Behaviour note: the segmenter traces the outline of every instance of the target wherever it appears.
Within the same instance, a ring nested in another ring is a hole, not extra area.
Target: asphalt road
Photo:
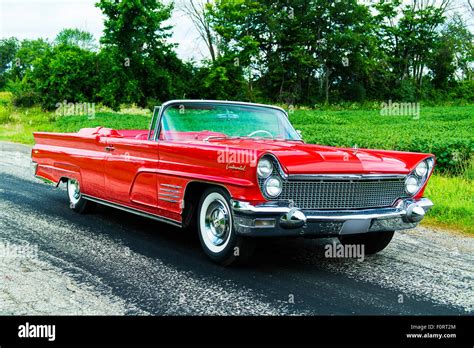
[[[223,268],[209,262],[201,251],[198,238],[167,225],[102,206],[94,214],[80,215],[69,210],[65,188],[55,188],[33,178],[29,162],[29,148],[0,142],[0,314],[67,314],[246,315],[288,314],[292,315],[393,314],[397,315],[472,314],[474,310],[474,239],[462,235],[420,228],[396,234],[393,241],[383,252],[360,261],[353,259],[329,259],[324,257],[324,245],[330,240],[262,240],[252,261],[248,266]],[[27,250],[22,253],[11,250]]]

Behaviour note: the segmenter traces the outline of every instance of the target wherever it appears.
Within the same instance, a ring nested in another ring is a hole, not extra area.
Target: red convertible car
[[[289,122],[287,113],[279,107],[240,102],[193,100],[168,101],[155,109],[149,130],[118,130],[102,127],[81,129],[78,133],[34,133],[36,144],[31,152],[36,176],[56,185],[66,181],[71,209],[83,214],[99,203],[177,226],[197,231],[204,251],[213,261],[225,265],[248,257],[252,251],[255,238],[280,236],[297,237],[337,237],[342,244],[364,244],[366,254],[376,253],[387,246],[395,231],[415,227],[434,203],[422,195],[435,163],[434,156],[429,154],[333,147],[305,143]]]

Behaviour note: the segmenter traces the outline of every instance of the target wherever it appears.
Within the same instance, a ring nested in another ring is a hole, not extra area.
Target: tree
[[[391,1],[383,0],[379,3],[375,4],[374,8],[378,13],[375,17],[379,23],[378,30],[378,35],[383,48],[386,52],[387,62],[393,78],[391,83],[393,90],[401,90],[403,85],[412,84],[415,89],[413,98],[417,98],[421,95],[423,76],[427,73],[426,68],[431,55],[439,47],[442,40],[440,29],[446,20],[446,11],[452,0],[442,0],[438,3],[431,1],[412,0],[408,3],[397,0]]]
[[[221,38],[221,53],[227,55],[236,57],[241,65],[250,88],[255,85],[259,87],[265,97],[288,103],[313,103],[318,93],[328,102],[330,90],[337,85],[343,85],[345,80],[347,86],[365,83],[365,77],[371,64],[370,57],[374,44],[371,38],[370,13],[366,7],[358,4],[355,0],[332,2],[321,0],[312,1],[298,0],[289,2],[283,1],[258,1],[246,0],[238,1],[220,0],[212,10],[211,15],[214,28]]]
[[[179,9],[190,18],[201,39],[202,39],[208,49],[212,63],[215,63],[217,58],[219,57],[218,44],[219,39],[217,34],[213,28],[209,14],[210,14],[209,9],[213,7],[213,3],[209,0],[182,0],[179,4]]]
[[[65,100],[68,102],[94,102],[96,93],[98,88],[98,82],[96,68],[96,54],[92,52],[73,46],[60,45],[52,48],[47,51],[39,58],[35,60],[33,64],[34,68],[27,72],[24,79],[32,85],[32,89],[37,93],[40,102],[43,108],[48,109],[54,109],[57,103],[61,103]]]
[[[10,74],[10,79],[23,79],[27,72],[31,70],[33,67],[35,60],[39,59],[51,49],[51,44],[47,40],[41,39],[30,40],[26,39],[22,41],[14,59],[16,64],[13,64]]]
[[[18,39],[13,37],[0,40],[0,89],[4,88],[6,84],[8,77],[7,73],[16,63],[14,59],[19,48],[19,43]]]
[[[94,51],[98,48],[96,44],[93,36],[91,33],[77,29],[64,29],[56,36],[55,43],[57,45],[61,45],[76,46],[85,50]]]
[[[170,37],[170,26],[164,26],[164,22],[171,18],[172,4],[165,5],[159,1],[153,0],[124,0],[120,1],[110,0],[100,0],[96,6],[100,8],[106,17],[104,35],[100,40],[104,47],[101,61],[113,66],[99,64],[104,81],[100,94],[104,101],[117,108],[121,102],[130,103],[135,102],[142,106],[147,106],[149,100],[169,99],[175,96],[181,97],[185,92],[180,74],[185,66],[176,56],[171,45],[166,43],[166,39]]]
[[[454,77],[455,77],[459,80],[472,80],[474,77],[473,71],[474,53],[474,34],[468,29],[467,25],[460,16],[453,16],[441,33],[442,41],[450,43],[452,50],[453,58],[453,63],[455,67]],[[457,72],[460,75],[456,75]]]

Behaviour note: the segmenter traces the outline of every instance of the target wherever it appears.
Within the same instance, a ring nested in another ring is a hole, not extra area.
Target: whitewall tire
[[[197,221],[199,237],[202,247],[207,256],[213,261],[222,265],[229,265],[236,261],[246,261],[250,256],[253,250],[253,241],[242,237],[236,234],[234,224],[229,195],[225,190],[217,187],[213,187],[206,190],[203,194],[199,203],[197,214]]]

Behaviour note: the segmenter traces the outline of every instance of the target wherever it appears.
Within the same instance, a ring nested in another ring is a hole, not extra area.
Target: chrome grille
[[[283,188],[278,200],[291,200],[295,203],[295,207],[302,209],[357,209],[383,207],[388,207],[393,205],[397,199],[407,197],[405,191],[404,178],[398,178],[394,179],[385,179],[331,180],[307,180],[301,181],[283,180]]]

